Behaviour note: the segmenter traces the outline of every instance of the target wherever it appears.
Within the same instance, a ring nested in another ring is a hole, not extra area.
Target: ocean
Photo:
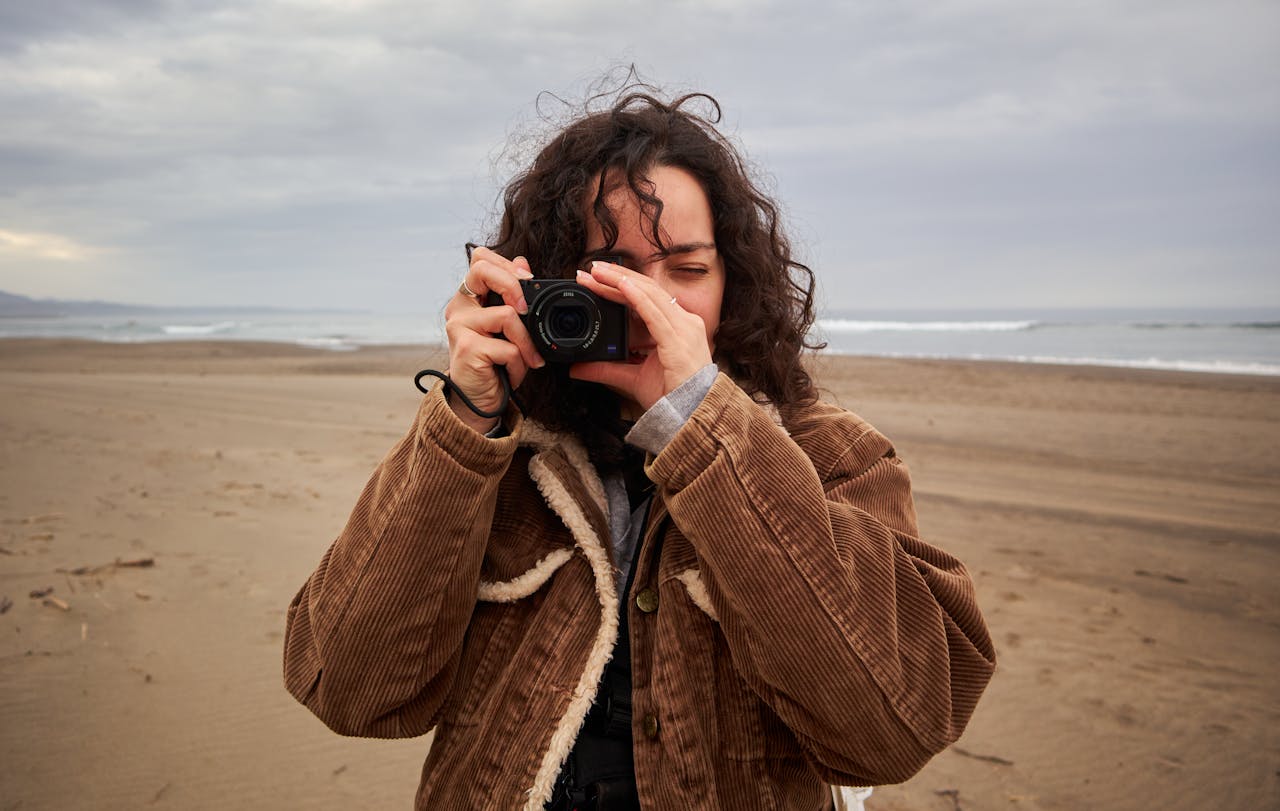
[[[1243,374],[1280,375],[1280,307],[1223,309],[994,310],[914,311],[836,311],[823,314],[814,333],[828,342],[828,352],[897,357],[946,358],[1111,366]]]
[[[826,353],[915,358],[998,360],[1035,363],[1078,364],[1280,376],[1280,307],[1227,309],[1026,310],[829,310],[822,313],[811,336],[827,342]],[[0,318],[0,337],[68,337],[113,342],[200,340],[278,341],[342,352],[366,345],[443,343],[443,319],[439,314],[425,316],[288,311],[155,310],[144,314],[34,318]]]

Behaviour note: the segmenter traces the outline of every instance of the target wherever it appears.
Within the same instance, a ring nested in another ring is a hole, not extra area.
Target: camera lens
[[[536,304],[534,308],[538,313],[539,330],[550,344],[561,349],[576,349],[591,343],[600,329],[600,313],[589,292],[572,288],[563,288],[553,293],[554,297],[545,302],[545,308]]]
[[[599,299],[584,287],[568,280],[549,279],[524,281],[529,310],[523,320],[528,328],[535,348],[550,362],[571,362],[591,358],[609,359],[609,355],[597,355],[604,322],[602,318],[602,307],[621,310],[621,306]],[[616,355],[619,340],[625,351],[625,322],[623,322],[620,340],[617,327],[605,334],[610,336],[609,350]],[[621,316],[614,316],[613,323],[622,321]]]
[[[562,344],[567,341],[580,340],[585,336],[588,318],[585,306],[578,303],[568,303],[554,307],[548,315],[548,331],[552,339]]]

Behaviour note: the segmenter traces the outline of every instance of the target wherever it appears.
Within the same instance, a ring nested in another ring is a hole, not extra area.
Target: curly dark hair
[[[648,84],[632,82],[607,96],[613,100],[607,109],[598,110],[600,95],[587,102],[587,111],[558,132],[505,188],[500,226],[491,247],[505,257],[525,256],[538,277],[571,278],[587,254],[587,212],[597,221],[611,250],[620,231],[604,199],[623,179],[650,218],[651,241],[660,251],[665,248],[659,225],[663,207],[646,175],[655,165],[683,169],[699,181],[710,202],[716,247],[724,263],[726,278],[720,325],[715,334],[715,362],[755,398],[768,400],[780,407],[816,399],[816,389],[802,361],[802,351],[823,346],[805,342],[814,318],[814,275],[810,268],[794,259],[775,204],[756,186],[741,155],[715,127],[722,115],[718,101],[705,93],[690,93],[664,102]],[[618,461],[625,426],[620,421],[618,397],[600,385],[571,380],[564,365],[551,364],[528,374],[518,393],[527,417],[582,438],[597,465],[610,466]],[[690,111],[691,101],[705,104],[711,115],[702,116]]]

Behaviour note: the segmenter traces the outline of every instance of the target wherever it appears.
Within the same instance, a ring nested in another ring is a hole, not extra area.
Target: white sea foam
[[[295,344],[308,347],[328,349],[336,351],[355,351],[361,344],[346,338],[336,337],[304,337],[293,340]]]
[[[1048,356],[1019,356],[1010,359],[1023,362],[1054,364],[1085,365],[1164,370],[1273,376],[1280,375],[1280,365],[1257,362],[1175,360],[1168,360],[1156,358],[1138,359],[1092,358],[1071,358]]]
[[[819,328],[832,332],[857,333],[880,332],[1007,332],[1029,330],[1036,326],[1038,322],[1029,320],[1015,321],[895,321],[840,319],[821,319],[816,323]]]
[[[210,324],[188,324],[166,325],[161,327],[164,334],[175,336],[204,336],[225,334],[235,331],[241,324],[233,321],[224,321]]]
[[[1280,364],[1273,364],[1257,362],[1170,360],[1155,358],[1135,359],[1081,357],[1068,357],[1037,355],[1012,355],[905,353],[884,352],[880,353],[833,350],[829,348],[825,352],[838,355],[855,355],[912,359],[993,361],[1061,365],[1075,365],[1230,374],[1280,376]]]

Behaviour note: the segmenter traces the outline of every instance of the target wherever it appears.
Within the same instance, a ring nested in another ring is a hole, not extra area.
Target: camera
[[[539,354],[550,363],[573,363],[587,361],[624,361],[628,359],[628,315],[625,306],[605,300],[578,283],[569,280],[536,278],[519,280],[529,311],[521,317]],[[501,305],[503,301],[499,293],[489,292],[486,305]]]

